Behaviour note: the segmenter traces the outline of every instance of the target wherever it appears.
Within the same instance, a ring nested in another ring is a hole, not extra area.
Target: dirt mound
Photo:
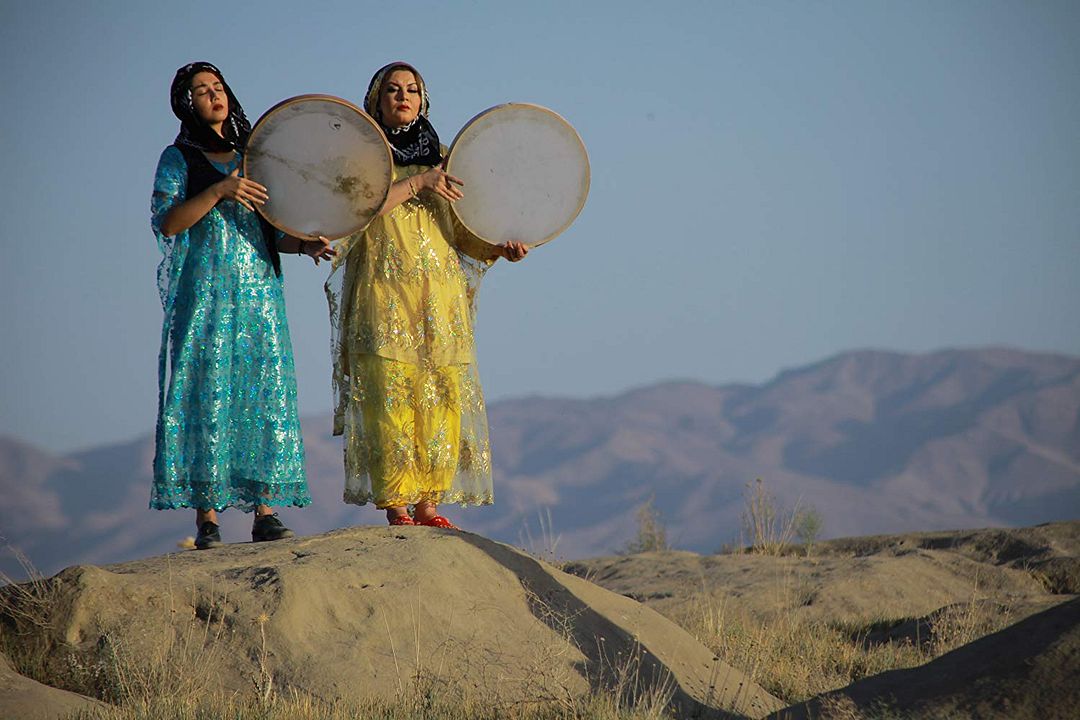
[[[977,717],[986,720],[1038,720],[1073,717],[1080,701],[1080,600],[1076,599],[1029,617],[999,632],[975,641],[920,667],[883,673],[770,716],[773,720],[798,720],[860,717],[863,712],[891,717],[899,711],[904,717],[933,718]]]
[[[1080,521],[1050,523],[1021,528],[990,528],[955,531],[942,531],[844,538],[818,543],[813,550],[820,555],[870,555],[915,549],[938,550],[950,550],[982,563],[1011,566],[1021,563],[1039,562],[1058,557],[1080,557]]]
[[[649,553],[584,560],[567,564],[565,570],[663,611],[705,590],[719,592],[761,615],[793,611],[808,619],[840,623],[856,623],[886,618],[920,618],[947,606],[983,598],[1000,602],[1004,611],[1016,613],[1014,620],[1024,616],[1027,606],[1033,613],[1080,592],[1080,521],[1024,528],[922,533],[840,539],[816,544],[807,558],[804,548],[793,548],[782,556],[736,553],[703,556],[688,552]]]
[[[1000,689],[985,695],[1003,705],[1010,698],[1034,718],[1044,706],[1038,686],[1059,687],[1067,675],[1055,675],[1060,667],[1079,674],[1072,637],[1080,632],[1069,625],[1062,604],[1074,605],[1080,549],[1080,521],[1024,528],[922,533],[842,539],[815,545],[808,557],[805,548],[794,548],[780,556],[742,553],[702,556],[686,552],[651,553],[574,562],[565,568],[614,591],[636,599],[681,622],[729,662],[754,669],[754,679],[792,703],[828,691],[809,707],[825,718],[893,717],[872,711],[895,689],[904,709],[916,708],[923,667],[953,673],[950,657],[979,659],[962,653],[969,647],[990,647],[1006,653],[1001,665],[980,661],[969,674],[957,665],[955,676],[986,686],[1000,680]],[[933,702],[926,708],[959,708],[957,717],[984,717],[964,714],[980,700],[945,681],[926,690]],[[1043,628],[1043,640],[1018,653],[1015,667],[1008,652],[1009,642],[986,646],[979,644],[1011,628]],[[893,676],[912,682],[909,696],[900,680],[894,688],[885,681]],[[908,676],[887,672],[899,667],[913,668]],[[747,650],[748,646],[768,658],[760,663]],[[1051,638],[1055,627],[1063,633],[1059,644]],[[863,685],[881,677],[886,685]],[[854,699],[841,694],[856,687]]]
[[[45,674],[104,699],[118,683],[151,682],[150,692],[186,692],[184,685],[242,693],[299,692],[325,700],[387,697],[434,686],[445,696],[496,703],[559,700],[602,689],[632,699],[667,692],[676,711],[722,717],[760,717],[783,706],[737,670],[726,665],[684,631],[647,607],[560,571],[510,547],[474,535],[423,528],[362,527],[265,544],[240,544],[203,552],[187,552],[105,567],[71,567],[45,582],[38,591],[38,628],[21,627],[30,635],[7,637],[45,648]],[[1,618],[11,630],[18,622],[18,612]],[[121,677],[123,668],[140,668]]]
[[[92,699],[70,692],[50,687],[17,674],[5,656],[0,655],[0,717],[24,720],[54,720],[67,716],[80,709],[92,709],[103,704]]]

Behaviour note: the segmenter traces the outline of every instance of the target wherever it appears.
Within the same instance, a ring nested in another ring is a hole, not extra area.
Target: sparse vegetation
[[[657,720],[666,715],[646,709],[632,709],[621,707],[613,695],[593,695],[572,708],[556,704],[491,706],[483,703],[463,703],[447,700],[435,700],[421,693],[391,701],[378,700],[362,703],[326,702],[310,696],[297,694],[277,698],[265,708],[241,696],[193,697],[180,700],[157,701],[147,705],[128,704],[95,711],[83,711],[73,716],[71,720],[219,720],[224,717],[233,720],[573,720]]]
[[[43,579],[26,563],[30,582],[0,588],[0,646],[19,671],[42,682],[107,700],[112,706],[75,715],[80,720],[294,720],[334,720],[352,718],[459,720],[506,718],[516,720],[651,720],[666,717],[672,689],[664,684],[642,687],[632,658],[621,658],[598,669],[605,674],[604,689],[582,694],[571,691],[569,678],[555,678],[554,686],[566,689],[535,703],[506,703],[478,694],[468,698],[453,694],[438,672],[422,668],[418,657],[414,676],[402,680],[397,698],[362,702],[327,701],[277,687],[268,664],[264,614],[256,617],[263,645],[255,655],[250,687],[241,693],[223,694],[214,673],[216,655],[227,651],[222,636],[225,596],[190,597],[165,609],[171,614],[190,613],[171,637],[164,637],[149,657],[106,636],[92,661],[63,647],[43,647],[35,630],[51,626],[48,609],[57,584]],[[923,618],[890,616],[885,606],[881,617],[839,621],[812,620],[798,609],[808,604],[806,588],[788,575],[777,575],[780,609],[764,614],[752,612],[718,588],[704,588],[684,602],[661,609],[720,658],[787,703],[799,702],[884,671],[917,666],[1010,624],[1010,609],[994,601],[976,581],[969,601],[946,606]],[[634,552],[667,549],[666,531],[651,500],[638,511],[639,527]],[[838,720],[881,720],[901,717],[888,710],[862,711],[840,697],[824,703],[820,717]],[[567,652],[566,645],[537,649],[535,676],[558,671],[553,655]],[[546,625],[573,643],[573,621],[542,607]],[[760,482],[748,490],[758,512],[777,507]],[[535,595],[527,592],[531,605],[544,605]],[[549,516],[544,527],[545,537],[551,537]],[[902,627],[915,627],[914,633],[901,634]]]
[[[208,619],[193,616],[183,637],[162,641],[150,662],[129,652],[112,638],[102,643],[98,656],[92,662],[77,653],[51,647],[51,652],[65,657],[66,671],[40,665],[35,673],[39,681],[105,700],[111,706],[74,713],[72,720],[330,720],[366,718],[385,720],[413,720],[420,717],[435,720],[657,720],[665,716],[672,689],[666,685],[640,687],[633,657],[599,668],[605,675],[605,690],[578,696],[569,691],[540,702],[499,702],[480,696],[463,698],[450,690],[436,675],[422,669],[402,685],[397,699],[372,698],[364,702],[326,701],[298,692],[280,693],[266,664],[265,643],[256,658],[249,692],[224,692],[214,678],[215,658],[224,648],[219,631],[221,614],[210,613]],[[1,634],[7,651],[20,646],[7,627]],[[49,620],[41,615],[34,620],[41,625]],[[266,621],[260,617],[255,619],[262,631]],[[538,656],[538,673],[545,670]],[[20,663],[19,671],[29,668]],[[547,670],[556,665],[547,662]]]
[[[0,652],[6,656],[18,672],[39,681],[50,676],[45,665],[49,649],[40,631],[49,626],[48,609],[54,597],[54,585],[47,581],[19,549],[7,543],[5,550],[14,556],[29,580],[17,582],[0,571]]]
[[[104,636],[90,655],[67,646],[27,645],[26,637],[44,638],[47,634],[28,631],[52,628],[50,604],[59,582],[43,579],[27,565],[33,582],[0,586],[0,646],[13,661],[17,670],[43,683],[109,702],[109,706],[75,712],[70,720],[352,720],[356,718],[390,720],[653,720],[666,717],[674,689],[669,678],[643,682],[640,653],[610,658],[601,651],[601,662],[586,669],[593,692],[575,692],[570,678],[551,677],[563,667],[554,658],[573,649],[573,618],[561,615],[526,588],[530,604],[566,642],[537,647],[532,676],[554,681],[546,685],[562,689],[539,700],[507,702],[480,688],[473,695],[463,695],[440,675],[446,668],[427,668],[421,661],[418,643],[414,674],[399,683],[398,697],[390,699],[375,697],[359,702],[340,700],[326,701],[297,691],[280,691],[269,666],[265,627],[270,618],[264,613],[254,617],[261,642],[254,656],[249,688],[243,692],[225,691],[217,674],[221,654],[229,651],[225,620],[229,599],[223,594],[202,595],[193,587],[191,597],[174,597],[171,588],[166,612],[180,620],[173,633],[138,653],[113,636]],[[395,667],[400,656],[393,650]]]
[[[651,498],[639,508],[637,514],[637,537],[627,545],[624,551],[627,555],[646,552],[660,552],[670,550],[666,528],[662,521],[659,511],[654,504],[655,499]]]
[[[224,633],[224,596],[197,601],[193,594],[190,604],[171,604],[166,610],[170,615],[185,607],[191,617],[182,629],[136,651],[112,635],[103,635],[92,656],[78,653],[71,647],[57,643],[51,605],[62,584],[59,579],[44,580],[28,563],[25,567],[32,580],[16,584],[4,576],[0,594],[0,648],[18,672],[42,683],[122,705],[148,705],[175,701],[209,692],[214,687],[216,659],[224,649],[220,641]]]
[[[1011,623],[1011,612],[1009,607],[989,601],[980,601],[974,595],[970,602],[944,607],[933,615],[930,622],[931,634],[931,646],[928,652],[933,658],[972,642],[979,638],[1004,628]]]
[[[729,598],[700,594],[690,602],[672,613],[672,617],[694,635],[723,661],[748,673],[752,679],[771,693],[788,702],[798,702],[880,672],[918,665],[931,659],[907,643],[886,644],[865,648],[847,633],[826,623],[808,620],[790,610],[765,618],[754,615]],[[792,605],[800,602],[793,596]]]
[[[901,714],[885,703],[876,703],[871,710],[862,710],[847,696],[843,694],[838,694],[823,698],[820,708],[820,713],[815,720],[931,720],[931,718],[921,717],[917,719],[907,714]],[[933,720],[949,720],[948,718],[934,718]]]
[[[956,648],[1007,626],[1010,621],[1008,609],[982,598],[977,585],[973,590],[971,601],[944,608],[922,620],[927,632],[927,640],[900,638],[869,642],[870,633],[896,627],[917,619],[904,617],[870,619],[860,622],[828,622],[808,619],[795,610],[805,602],[797,588],[778,578],[778,590],[787,597],[785,608],[764,618],[744,609],[736,599],[717,594],[700,593],[665,614],[691,632],[723,661],[748,673],[755,682],[788,703],[800,702],[885,671],[919,666]]]
[[[810,555],[823,530],[824,520],[816,508],[798,501],[793,508],[787,509],[766,486],[762,478],[756,478],[753,482],[747,483],[744,489],[744,505],[742,513],[741,546],[752,553],[776,556],[789,554],[795,546],[793,542],[796,538],[801,545],[803,554]],[[725,555],[737,549],[726,546],[719,551]]]
[[[811,554],[814,546],[821,534],[824,524],[823,519],[818,511],[812,506],[803,506],[794,516],[795,534],[804,548],[807,556]]]
[[[519,532],[519,546],[526,552],[544,561],[557,566],[562,563],[557,554],[558,546],[561,540],[561,535],[555,532],[550,507],[544,507],[542,511],[538,509],[537,514],[538,535],[534,535],[528,518],[523,519],[522,528]]]
[[[785,510],[772,492],[767,489],[761,478],[756,478],[754,482],[747,484],[744,491],[744,508],[742,516],[742,529],[745,536],[743,544],[755,553],[769,555],[781,555],[791,542],[796,530],[796,518],[799,508],[789,512]]]

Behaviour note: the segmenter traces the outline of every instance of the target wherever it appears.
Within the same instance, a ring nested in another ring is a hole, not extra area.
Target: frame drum
[[[257,209],[275,228],[301,238],[321,235],[334,240],[363,230],[375,216],[386,200],[392,180],[392,162],[390,150],[379,127],[367,114],[348,101],[330,95],[301,95],[280,102],[265,113],[252,130],[244,156],[244,176],[267,187],[270,199]]]
[[[547,108],[527,103],[511,103],[493,107],[479,114],[465,125],[454,140],[449,153],[447,172],[464,180],[464,198],[451,204],[456,216],[470,232],[492,245],[516,240],[532,247],[542,244],[562,233],[580,213],[589,192],[590,170],[587,152],[579,135],[565,119]]]

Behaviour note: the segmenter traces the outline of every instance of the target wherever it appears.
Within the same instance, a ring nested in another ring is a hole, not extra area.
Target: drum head
[[[567,228],[579,214],[588,195],[590,176],[588,156],[581,138],[567,121],[549,109],[532,104],[512,103],[494,107],[476,116],[459,133],[450,149],[447,172],[464,180],[464,198],[450,205],[462,224],[474,234],[493,245],[515,240],[534,247],[551,240]]]
[[[392,162],[389,148],[378,125],[359,108],[345,100],[327,95],[303,95],[283,101],[264,113],[252,131],[244,156],[244,176],[267,187],[270,199],[257,209],[274,226],[294,236],[305,237],[320,235],[336,239],[364,230],[385,202],[392,180]]]

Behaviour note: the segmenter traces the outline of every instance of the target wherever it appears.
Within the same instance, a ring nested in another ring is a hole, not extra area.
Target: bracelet
[[[414,186],[413,182],[413,178],[410,176],[407,180],[411,195],[414,200],[417,196],[417,192]]]

